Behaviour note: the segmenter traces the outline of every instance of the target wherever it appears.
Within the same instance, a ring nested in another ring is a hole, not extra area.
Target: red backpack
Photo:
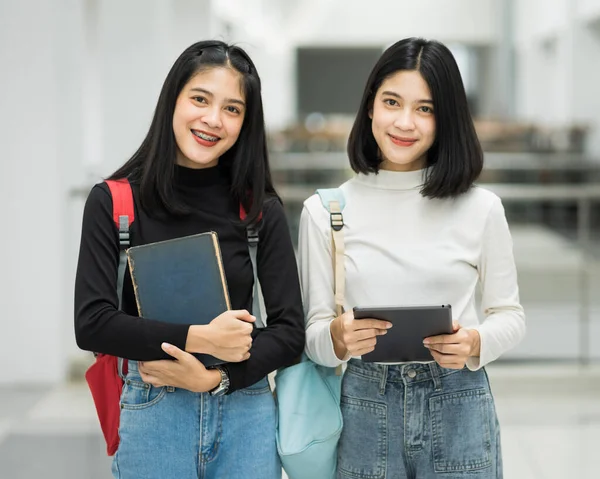
[[[124,382],[128,367],[128,360],[113,356],[97,353],[95,362],[88,369],[84,375],[90,389],[107,447],[107,453],[110,457],[115,454],[119,445],[120,399]],[[117,291],[119,299],[119,308],[122,308],[122,294],[123,284],[127,263],[126,250],[130,244],[130,227],[135,218],[133,196],[130,184],[127,179],[105,181],[110,190],[113,203],[113,219],[119,232],[120,257],[118,270]],[[257,327],[264,326],[260,307],[259,284],[257,277],[256,260],[258,242],[259,238],[257,229],[250,225],[247,229],[247,238],[254,275],[253,314],[257,319]],[[240,219],[244,220],[247,216],[244,208],[240,204]]]

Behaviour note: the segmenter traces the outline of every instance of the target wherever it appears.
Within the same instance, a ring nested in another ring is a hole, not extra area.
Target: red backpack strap
[[[113,204],[113,219],[119,232],[119,237],[121,248],[129,246],[129,228],[135,219],[133,195],[130,183],[127,179],[120,179],[118,180],[107,180],[105,181],[109,188],[111,193]]]

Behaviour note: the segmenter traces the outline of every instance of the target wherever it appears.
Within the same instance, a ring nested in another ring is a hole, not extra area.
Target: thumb
[[[257,319],[246,310],[235,310],[237,311],[232,311],[232,312],[237,319],[242,320],[248,322],[253,322]]]
[[[458,321],[455,320],[453,320],[452,324],[454,334],[455,333],[460,329],[462,328]]]
[[[179,360],[184,358],[185,352],[175,346],[165,342],[161,343],[161,348],[168,354],[174,358]]]

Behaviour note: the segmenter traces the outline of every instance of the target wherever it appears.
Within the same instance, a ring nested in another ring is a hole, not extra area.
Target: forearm
[[[208,340],[207,329],[209,325],[191,325],[188,330],[185,345],[185,351],[193,353],[215,354],[211,347],[211,344]]]
[[[76,313],[75,326],[76,340],[79,347],[84,350],[107,354],[134,360],[148,360],[167,359],[168,355],[161,349],[161,343],[166,342],[183,349],[186,340],[188,325],[178,325],[149,320],[132,316],[118,310],[107,307],[102,311],[88,312],[84,309]]]

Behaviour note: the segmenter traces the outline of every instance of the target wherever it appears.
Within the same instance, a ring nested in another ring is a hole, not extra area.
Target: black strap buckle
[[[252,245],[256,245],[259,241],[258,229],[254,227],[248,227],[246,231],[247,233],[247,242]]]
[[[343,216],[341,212],[334,212],[330,213],[330,220],[331,228],[335,231],[340,231],[343,227],[344,225]]]

